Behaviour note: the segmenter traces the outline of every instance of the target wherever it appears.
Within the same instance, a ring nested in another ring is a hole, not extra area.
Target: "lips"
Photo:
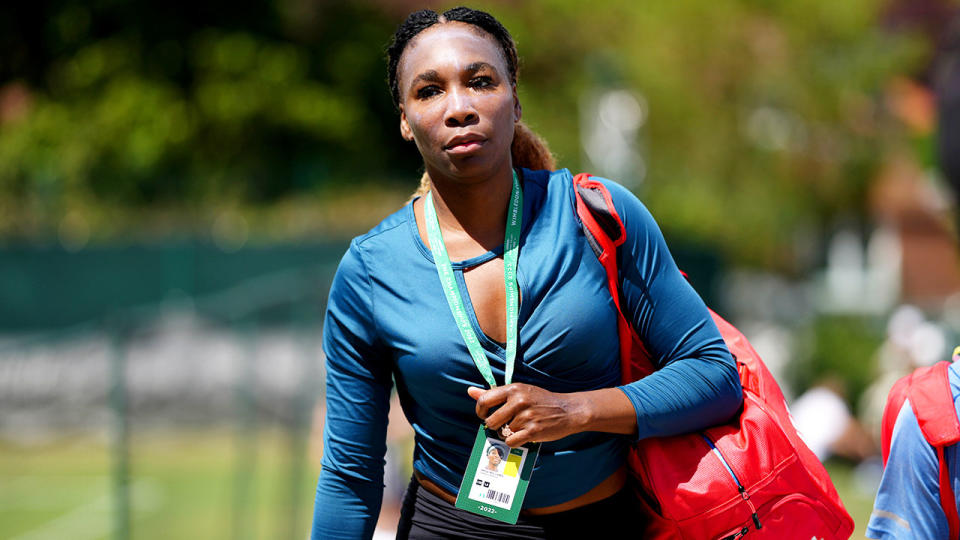
[[[455,137],[449,141],[444,146],[445,150],[459,153],[460,152],[468,152],[479,148],[486,140],[483,136],[475,134],[467,134]]]

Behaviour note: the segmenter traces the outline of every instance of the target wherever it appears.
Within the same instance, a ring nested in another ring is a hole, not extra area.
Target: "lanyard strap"
[[[476,366],[491,388],[497,386],[485,353],[481,346],[467,314],[446,248],[442,236],[431,192],[427,193],[424,210],[429,243],[436,265],[437,270],[447,301],[463,339]],[[516,172],[514,170],[512,191],[508,209],[504,243],[504,278],[506,297],[506,326],[507,334],[504,383],[509,385],[512,380],[517,344],[519,292],[516,277],[518,255],[522,218],[522,194]]]

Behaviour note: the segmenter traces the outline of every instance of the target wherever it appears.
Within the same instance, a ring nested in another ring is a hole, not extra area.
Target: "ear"
[[[404,108],[402,104],[399,105],[400,113],[400,130],[402,138],[407,141],[413,141],[414,139],[412,130],[409,125],[407,121]]]
[[[514,101],[514,118],[515,122],[519,122],[522,117],[522,109],[519,98],[516,84],[514,83],[512,86],[512,90]]]

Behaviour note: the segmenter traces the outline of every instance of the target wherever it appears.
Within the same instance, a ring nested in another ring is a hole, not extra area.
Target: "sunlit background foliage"
[[[0,536],[40,529],[21,538],[65,537],[135,537],[294,537],[308,528],[311,484],[316,480],[323,388],[318,340],[328,282],[348,239],[367,230],[406,201],[423,172],[415,147],[399,138],[398,117],[386,85],[385,50],[394,29],[414,8],[451,8],[455,3],[372,0],[165,1],[55,0],[0,4],[0,485]],[[631,166],[618,177],[650,207],[677,258],[708,302],[743,328],[792,397],[820,384],[834,389],[855,415],[869,409],[870,388],[906,365],[884,363],[884,352],[902,345],[890,336],[888,318],[900,302],[919,301],[924,313],[911,311],[932,360],[959,332],[960,284],[950,213],[955,206],[937,169],[930,70],[944,29],[960,7],[955,0],[668,1],[487,0],[470,4],[494,13],[516,37],[521,58],[519,92],[525,121],[548,141],[560,164],[574,171],[604,172],[587,145],[597,95],[628,96],[635,133]],[[875,486],[842,460],[830,469],[862,531]],[[47,501],[50,473],[75,479],[57,500]],[[71,519],[97,511],[85,536]],[[923,218],[904,227],[896,212]],[[410,452],[394,440],[392,452]],[[156,435],[158,425],[175,435]]]
[[[358,186],[402,193],[415,183],[418,165],[414,149],[398,138],[396,117],[385,86],[384,49],[392,30],[410,6],[364,2],[274,2],[240,6],[230,3],[168,3],[56,2],[4,8],[0,81],[4,81],[0,139],[0,235],[8,241],[50,239],[66,219],[83,223],[94,240],[174,233],[206,234],[218,212],[228,207],[288,226],[252,227],[255,234],[285,241],[323,232],[305,220],[285,216],[305,204],[323,218],[327,205]],[[691,0],[653,3],[610,1],[595,10],[575,1],[551,1],[488,5],[514,33],[522,55],[521,94],[526,120],[550,142],[562,165],[578,171],[583,168],[579,131],[581,95],[599,89],[625,87],[642,97],[646,118],[640,142],[645,174],[637,190],[669,233],[708,245],[752,265],[798,272],[814,263],[792,249],[797,234],[817,238],[842,214],[863,215],[866,191],[883,157],[903,147],[902,132],[883,107],[883,93],[890,78],[920,69],[931,53],[928,42],[880,26],[880,3],[872,0],[714,3]],[[356,212],[352,233],[374,222],[376,213]]]

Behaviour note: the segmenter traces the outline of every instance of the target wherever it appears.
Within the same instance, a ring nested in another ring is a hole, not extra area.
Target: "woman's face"
[[[406,48],[399,63],[398,84],[400,93],[401,133],[404,138],[415,142],[432,177],[437,174],[453,179],[486,178],[510,166],[510,152],[515,122],[520,120],[521,112],[515,86],[511,81],[506,62],[499,46],[491,36],[471,25],[456,22],[435,25],[420,33]]]
[[[491,467],[495,467],[499,465],[502,460],[499,454],[496,450],[491,450],[488,455],[489,464]]]

